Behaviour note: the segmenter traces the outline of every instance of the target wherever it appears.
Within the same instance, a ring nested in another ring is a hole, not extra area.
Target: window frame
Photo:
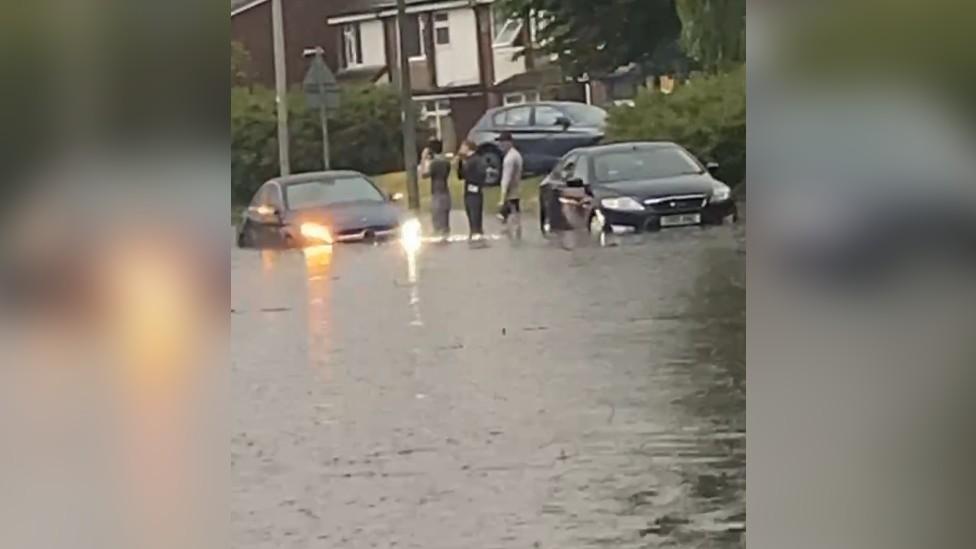
[[[529,104],[536,103],[541,101],[541,94],[537,91],[530,91],[526,92],[508,92],[503,95],[503,104],[504,106]],[[511,98],[515,98],[517,97],[521,99],[517,101],[510,101]]]
[[[432,14],[434,41],[435,46],[448,46],[451,44],[450,21],[450,15],[448,11],[439,11]],[[439,31],[445,31],[446,41],[443,42],[440,40],[441,36]],[[441,16],[443,16],[442,20],[437,19]]]
[[[492,48],[507,48],[514,47],[515,43],[518,39],[522,31],[525,22],[519,18],[510,18],[505,20],[505,23],[492,35]],[[514,25],[515,29],[510,39],[502,42],[498,39],[503,35],[510,25]]]
[[[362,44],[362,32],[360,22],[354,22],[342,25],[343,60],[345,68],[354,68],[364,66],[364,60]]]
[[[417,14],[413,16],[417,23],[418,41],[419,46],[418,49],[419,53],[408,58],[415,61],[427,59],[427,53],[426,49],[427,47],[425,35],[427,24],[427,19],[423,15],[425,14]]]

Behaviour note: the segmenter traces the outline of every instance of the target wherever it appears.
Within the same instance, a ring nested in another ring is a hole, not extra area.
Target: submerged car
[[[399,195],[387,196],[365,175],[352,171],[329,171],[295,175],[273,179],[263,184],[255,194],[238,229],[237,242],[240,247],[281,247],[290,248],[346,242],[383,240],[400,236],[402,231],[419,231],[419,224],[409,221],[397,203],[401,199]]]
[[[552,101],[504,106],[488,110],[467,135],[477,146],[488,167],[487,185],[496,185],[500,183],[502,154],[496,140],[504,132],[510,133],[523,158],[523,171],[530,174],[549,173],[565,153],[574,149],[599,143],[605,136],[607,112],[597,107],[581,103]]]
[[[675,226],[718,224],[737,215],[737,208],[729,186],[713,177],[719,166],[713,162],[705,165],[683,147],[671,142],[640,142],[596,146],[578,149],[566,154],[540,186],[540,226],[543,232],[568,228],[562,206],[580,188],[592,197],[592,206],[587,219],[591,232],[641,232]]]

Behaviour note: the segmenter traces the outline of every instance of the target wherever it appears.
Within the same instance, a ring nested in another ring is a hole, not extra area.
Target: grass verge
[[[406,172],[395,172],[376,176],[370,178],[387,194],[401,193],[406,197]],[[520,191],[523,208],[527,210],[535,211],[538,200],[538,186],[543,177],[539,176],[523,179]],[[463,209],[463,186],[461,181],[452,173],[449,183],[453,209]],[[500,192],[500,187],[485,187],[485,212],[493,212],[498,203]],[[430,208],[430,180],[421,179],[419,183],[420,193],[421,211],[428,212]]]

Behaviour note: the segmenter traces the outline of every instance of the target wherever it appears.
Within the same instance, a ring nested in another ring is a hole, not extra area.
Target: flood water
[[[462,243],[427,246],[411,255],[396,244],[282,252],[233,251],[232,394],[234,401],[232,543],[237,549],[299,547],[456,549],[460,548],[739,547],[745,544],[745,286],[744,227],[684,228],[624,240],[614,247],[585,246],[566,251],[530,233],[519,246],[502,239],[475,250]]]

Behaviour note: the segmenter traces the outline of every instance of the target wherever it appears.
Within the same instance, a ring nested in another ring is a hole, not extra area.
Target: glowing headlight
[[[710,199],[714,202],[720,202],[728,200],[730,197],[731,189],[726,185],[720,182],[715,181],[713,184],[712,198]]]
[[[301,226],[301,234],[306,239],[322,243],[333,243],[333,237],[330,230],[326,227],[320,224],[314,223],[303,223]]]
[[[630,197],[616,197],[612,198],[605,198],[601,200],[601,206],[606,209],[624,211],[643,211],[644,207],[636,200]]]
[[[415,218],[411,218],[403,222],[400,229],[402,246],[408,251],[416,251],[422,246],[422,230],[420,221]]]

